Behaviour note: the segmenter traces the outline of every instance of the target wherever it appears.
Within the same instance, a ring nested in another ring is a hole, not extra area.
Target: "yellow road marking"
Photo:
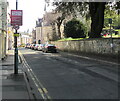
[[[24,65],[26,66],[27,70],[30,74],[30,76],[31,76],[33,81],[34,81],[35,84],[38,89],[38,90],[43,98],[44,99],[46,99],[45,95],[43,94],[46,94],[47,98],[48,99],[52,99],[51,98],[47,93],[48,93],[47,89],[43,87],[43,86],[40,82],[36,76],[33,72],[29,65],[28,64],[20,51],[18,52],[20,53],[22,60],[23,60],[25,64]],[[36,82],[37,79],[37,81],[42,88],[40,88]],[[36,79],[36,80],[35,81],[35,79]]]
[[[48,92],[46,88],[43,88],[43,90],[45,93],[49,93]]]
[[[43,92],[41,88],[38,88],[38,90],[40,93],[44,93]]]

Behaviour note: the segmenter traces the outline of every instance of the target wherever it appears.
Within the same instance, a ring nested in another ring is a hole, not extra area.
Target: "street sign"
[[[22,18],[23,14],[22,10],[11,10],[11,26],[22,26]]]
[[[19,33],[14,33],[14,36],[19,37],[20,36]]]

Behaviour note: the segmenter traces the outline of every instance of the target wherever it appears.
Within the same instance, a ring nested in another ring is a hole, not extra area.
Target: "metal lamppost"
[[[14,37],[14,49],[15,47],[14,54],[14,74],[18,74],[18,53],[17,42],[17,38],[19,35],[20,34],[16,31],[19,29],[19,26],[22,26],[22,14],[23,16],[22,10],[17,10],[18,8],[18,0],[16,0],[16,10],[11,10],[11,27],[12,25],[15,30]]]
[[[113,19],[109,18],[110,29],[110,33],[111,37],[110,36],[111,40],[111,44],[110,45],[113,53],[113,45],[112,32],[112,27],[111,29],[112,25],[111,27],[112,21],[112,20]]]
[[[17,36],[14,36],[14,46],[15,50],[14,57],[14,74],[18,74],[18,54],[17,41]],[[18,0],[16,0],[16,11],[18,8]],[[17,34],[18,33],[17,30],[19,29],[15,29],[15,33],[13,34]]]

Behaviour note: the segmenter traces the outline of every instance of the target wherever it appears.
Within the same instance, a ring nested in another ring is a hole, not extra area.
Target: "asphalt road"
[[[49,95],[50,99],[118,99],[118,92],[119,88],[118,77],[118,65],[113,63],[114,64],[107,62],[97,61],[93,59],[87,58],[83,58],[70,55],[69,57],[66,52],[64,54],[60,52],[58,53],[44,53],[40,51],[36,51],[28,49],[19,49],[24,58],[25,58],[26,62],[29,66],[30,70],[32,70],[32,71],[39,82],[43,87],[44,90],[45,88],[45,92]]]

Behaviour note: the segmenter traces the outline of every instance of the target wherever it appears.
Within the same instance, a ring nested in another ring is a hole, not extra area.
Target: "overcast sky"
[[[27,31],[29,29],[31,32],[32,28],[35,28],[35,24],[37,19],[42,17],[44,13],[44,7],[45,3],[44,0],[18,0],[18,10],[23,10],[23,26],[21,26],[19,30],[22,31]],[[16,8],[16,0],[6,0],[10,3],[9,4],[10,9],[15,10]]]

